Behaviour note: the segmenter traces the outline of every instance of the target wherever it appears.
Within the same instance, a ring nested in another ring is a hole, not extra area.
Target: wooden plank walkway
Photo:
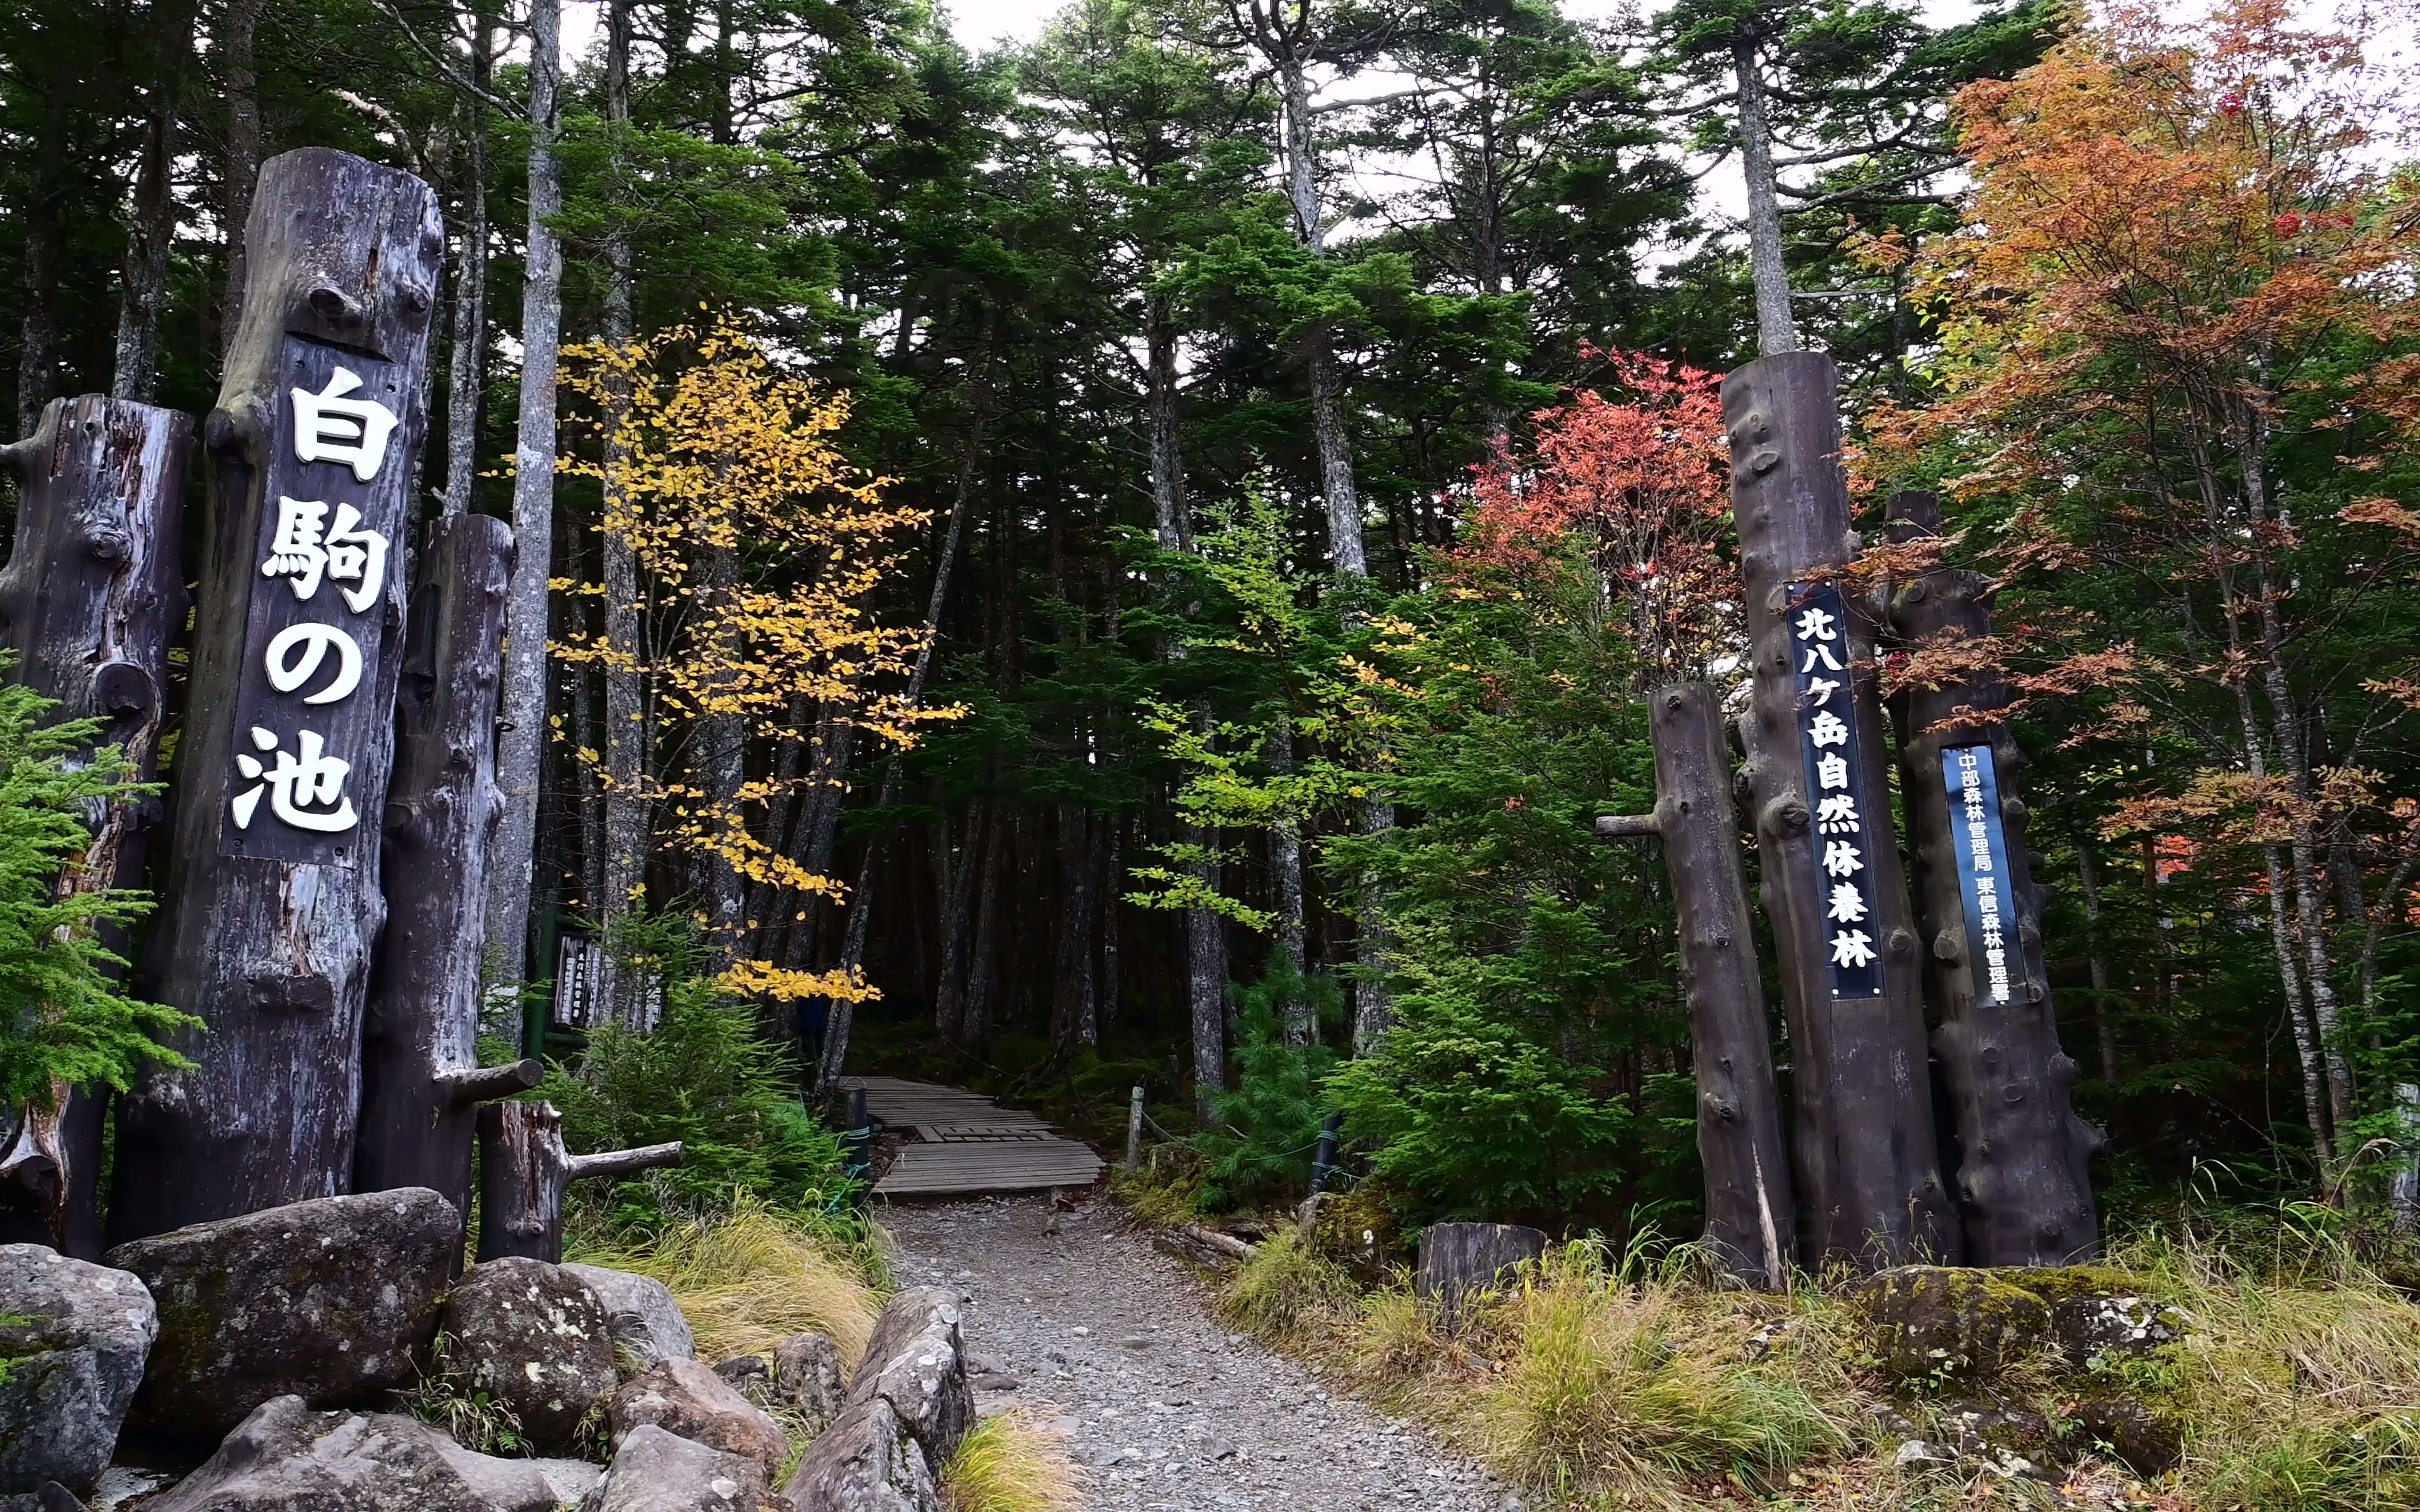
[[[1099,1178],[1104,1163],[1085,1145],[1054,1133],[1045,1121],[1030,1112],[1000,1107],[992,1099],[959,1088],[879,1076],[846,1078],[845,1085],[866,1089],[868,1116],[894,1133],[915,1132],[873,1191],[884,1196],[933,1196],[1090,1185]]]

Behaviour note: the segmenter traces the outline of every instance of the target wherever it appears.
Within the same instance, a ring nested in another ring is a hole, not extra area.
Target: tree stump
[[[1523,1264],[1542,1257],[1549,1237],[1543,1231],[1532,1227],[1487,1223],[1440,1223],[1424,1227],[1419,1237],[1414,1284],[1416,1297],[1435,1304],[1449,1324],[1458,1317],[1463,1302],[1475,1292],[1496,1288]]]
[[[679,1141],[582,1156],[570,1155],[561,1136],[561,1113],[549,1103],[539,1102],[489,1103],[477,1111],[480,1201],[477,1260],[517,1257],[560,1264],[563,1252],[563,1196],[571,1181],[592,1178],[617,1177],[681,1162],[685,1149]]]
[[[1922,1259],[1955,1260],[1959,1237],[1939,1174],[1916,936],[1890,808],[1891,784],[1869,628],[1841,582],[1852,555],[1832,362],[1813,352],[1768,356],[1732,372],[1721,384],[1754,678],[1751,713],[1745,726],[1765,909],[1773,928],[1794,1064],[1796,1181],[1802,1261],[1812,1271],[1838,1261],[1869,1271]]]
[[[476,1103],[529,1089],[543,1074],[537,1060],[482,1070],[475,1049],[489,845],[503,807],[494,779],[493,737],[504,600],[512,551],[509,527],[494,517],[457,516],[433,522],[411,609],[397,697],[396,764],[386,810],[382,873],[389,916],[371,966],[363,1030],[363,1106],[354,1160],[354,1191],[426,1186],[444,1194],[468,1219]]]
[[[1651,699],[1651,730],[1659,797],[1653,814],[1599,820],[1599,830],[1609,835],[1653,833],[1661,837],[1678,914],[1683,981],[1689,1011],[1697,1097],[1697,1131],[1705,1187],[1704,1240],[1721,1266],[1750,1287],[1769,1290],[1787,1285],[1797,1222],[1788,1152],[1771,1056],[1771,1036],[1746,898],[1728,748],[1716,694],[1707,683],[1684,683],[1663,687]]]
[[[176,762],[175,820],[161,903],[139,982],[148,996],[203,1017],[208,1027],[178,1041],[197,1070],[147,1074],[120,1103],[110,1229],[114,1242],[347,1190],[350,1181],[359,1103],[360,1031],[372,945],[383,920],[380,849],[392,751],[410,482],[424,428],[421,397],[443,239],[435,196],[419,178],[340,152],[306,147],[264,164],[245,231],[247,284],[216,407],[204,426],[212,501],[191,649],[190,697]]]
[[[35,436],[0,450],[0,462],[22,485],[14,546],[0,578],[0,645],[20,657],[6,675],[59,702],[54,719],[102,718],[100,745],[120,747],[141,780],[153,774],[164,722],[168,650],[185,617],[180,536],[193,426],[186,415],[147,405],[90,394],[49,403]],[[50,1105],[0,1109],[0,1240],[40,1240],[81,1258],[99,1258],[101,1244],[95,1205],[104,1088],[93,1092],[54,1084]],[[110,806],[96,816],[86,852],[59,880],[63,889],[84,890],[140,885],[146,841],[161,807],[147,801]]]
[[[2024,759],[1997,716],[2013,699],[2006,677],[1993,670],[1973,669],[1905,688],[1894,701],[1930,997],[1941,1019],[1932,1038],[1947,1081],[1961,1160],[1955,1173],[1968,1264],[1984,1266],[2058,1266],[2092,1257],[2100,1247],[2088,1162],[2102,1137],[2073,1112],[2071,1095],[2080,1069],[2060,1048],[2042,952],[2041,904],[2025,842],[2027,810],[2013,785]],[[1896,586],[1887,609],[1893,634],[1906,650],[1945,649],[1991,635],[1993,588],[1977,573],[1936,567]],[[1930,494],[1901,493],[1891,503],[1891,533],[1901,540],[1938,535],[1938,501]]]

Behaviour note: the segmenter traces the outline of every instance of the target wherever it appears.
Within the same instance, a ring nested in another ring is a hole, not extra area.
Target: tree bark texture
[[[1655,757],[1658,800],[1652,815],[1599,824],[1610,833],[1652,831],[1661,837],[1678,914],[1683,984],[1688,1006],[1697,1094],[1698,1144],[1705,1179],[1705,1241],[1724,1268],[1759,1290],[1787,1287],[1797,1221],[1789,1151],[1771,1056],[1771,1039],[1742,865],[1729,751],[1717,695],[1707,683],[1683,683],[1658,689],[1651,701],[1651,733]]]
[[[685,1148],[678,1142],[579,1156],[570,1154],[562,1139],[560,1113],[549,1102],[492,1102],[478,1111],[479,1231],[476,1258],[524,1257],[559,1265],[563,1257],[563,1196],[571,1181],[592,1178],[619,1177],[682,1163]]]
[[[250,280],[247,230],[264,148],[255,40],[267,0],[225,0],[214,39],[220,83],[225,97],[226,115],[222,189],[222,226],[227,239],[225,278],[218,325],[225,342],[221,350],[231,353]]]
[[[2088,1160],[2102,1139],[2071,1108],[2078,1066],[2060,1047],[2041,943],[2041,903],[2025,841],[2028,810],[2013,788],[2024,757],[1995,716],[2014,696],[2004,676],[1978,671],[1934,685],[1912,686],[1894,700],[1929,997],[1940,1019],[1932,1040],[1946,1074],[1961,1158],[1955,1180],[1968,1263],[1992,1266],[2055,1266],[2080,1262],[2099,1253],[2099,1237]],[[2012,924],[2006,994],[1979,973],[1987,940],[1972,937],[1966,882],[1952,830],[1973,828],[1975,810],[1949,784],[1944,759],[1963,751],[1991,764],[2005,840],[1989,873]],[[1895,587],[1887,610],[1894,638],[1910,649],[1985,639],[1992,630],[1992,589],[1978,574],[1938,566]],[[1900,494],[1892,506],[1895,532],[1911,537],[1937,533],[1938,505],[1931,495]]]
[[[1800,350],[1802,344],[1795,325],[1786,268],[1772,133],[1760,62],[1761,37],[1752,23],[1732,42],[1739,136],[1747,211],[1751,270],[1757,315],[1760,356]]]
[[[328,583],[266,575],[291,523],[284,494],[345,501],[390,541],[400,539],[412,458],[425,437],[418,377],[427,360],[443,240],[435,195],[419,178],[331,149],[287,152],[264,165],[246,238],[250,277],[217,403],[205,427],[211,509],[192,643],[189,701],[176,762],[176,814],[159,918],[153,925],[141,984],[150,997],[201,1016],[209,1028],[178,1042],[196,1071],[147,1073],[118,1107],[112,1242],[347,1190],[359,1105],[358,1043],[371,950],[385,913],[379,874],[402,614],[401,554],[355,609],[331,549]],[[380,463],[368,471],[305,454],[303,390],[338,392],[349,363],[370,374],[365,392],[395,417]],[[347,765],[338,776],[356,822],[316,831],[262,811],[270,734],[285,763],[312,729]],[[351,691],[334,702],[293,684],[275,698],[258,679],[275,662],[273,625],[341,628],[361,655]],[[355,563],[362,594],[373,585]]]
[[[56,288],[63,237],[60,199],[64,193],[56,165],[45,163],[37,165],[31,193],[14,208],[21,222],[23,241],[21,285],[23,307],[20,320],[17,396],[18,430],[21,435],[34,435],[53,391],[57,362]]]
[[[1828,949],[1827,898],[1803,746],[1790,588],[1838,578],[1854,554],[1841,462],[1834,363],[1819,353],[1784,353],[1736,369],[1722,384],[1754,679],[1746,734],[1765,909],[1773,929],[1791,1034],[1796,1109],[1794,1152],[1802,1262],[1813,1271],[1838,1260],[1869,1270],[1923,1259],[1955,1261],[1959,1240],[1939,1172],[1914,926],[1888,805],[1890,785],[1869,633],[1853,615],[1845,632],[1850,717],[1856,731],[1862,792],[1868,795],[1866,873],[1882,984],[1879,995],[1834,998]]]
[[[512,517],[517,554],[506,613],[497,768],[505,807],[489,869],[486,928],[488,948],[504,980],[519,980],[528,973],[541,761],[547,709],[548,585],[551,570],[563,264],[560,242],[551,223],[562,210],[562,169],[557,158],[560,0],[532,0],[530,7],[528,212],[521,329],[523,346]]]
[[[1549,1240],[1544,1231],[1528,1227],[1485,1223],[1436,1223],[1420,1230],[1414,1281],[1415,1296],[1436,1305],[1450,1323],[1455,1318],[1466,1296],[1497,1288],[1516,1274],[1520,1266],[1540,1259]]]
[[[544,1070],[535,1059],[481,1072],[476,1053],[487,854],[502,807],[493,774],[493,728],[504,603],[514,554],[509,528],[494,517],[461,515],[433,522],[411,613],[396,703],[395,767],[386,808],[382,873],[389,916],[373,959],[363,1029],[361,1116],[352,1188],[363,1193],[419,1185],[438,1191],[468,1215],[476,1103],[533,1088]]]
[[[21,486],[14,545],[0,579],[0,645],[19,657],[5,675],[58,702],[53,720],[105,719],[99,744],[120,746],[140,781],[153,775],[163,726],[169,645],[182,627],[186,602],[179,553],[192,427],[186,415],[131,401],[87,396],[50,402],[34,436],[0,451],[0,462]],[[101,1131],[96,1094],[54,1083],[49,1107],[20,1106],[0,1149],[0,1239],[42,1239],[79,1257],[97,1258],[101,1242],[95,1201]],[[147,801],[111,805],[92,816],[85,853],[58,880],[63,892],[138,885],[144,843],[160,808]]]
[[[488,105],[474,98],[460,106],[468,116],[462,193],[463,223],[455,276],[447,399],[447,459],[442,508],[445,515],[461,515],[469,511],[477,477],[479,430],[483,405],[487,336],[488,198]],[[484,87],[490,78],[493,48],[493,20],[485,5],[473,6],[471,67],[473,82]]]
[[[115,397],[148,401],[156,387],[160,321],[167,285],[170,253],[176,226],[172,177],[180,99],[186,68],[194,53],[194,7],[190,0],[158,0],[153,8],[145,123],[123,265],[120,309],[115,346],[112,389]]]

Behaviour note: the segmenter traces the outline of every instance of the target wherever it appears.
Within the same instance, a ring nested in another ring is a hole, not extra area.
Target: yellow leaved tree
[[[833,441],[850,413],[849,395],[782,372],[751,336],[726,317],[704,329],[677,328],[624,347],[595,342],[565,350],[565,384],[597,407],[597,455],[566,459],[562,471],[598,479],[604,582],[560,580],[554,586],[600,605],[597,625],[567,630],[552,649],[562,662],[595,669],[607,691],[603,740],[578,748],[610,807],[631,816],[630,856],[598,911],[608,920],[640,903],[650,872],[686,876],[728,990],[757,998],[863,1000],[878,995],[858,973],[808,970],[769,958],[815,896],[837,898],[844,887],[826,873],[852,733],[905,748],[922,724],[959,711],[921,707],[905,691],[923,631],[879,623],[875,601],[929,513],[887,502],[885,482],[852,466]]]

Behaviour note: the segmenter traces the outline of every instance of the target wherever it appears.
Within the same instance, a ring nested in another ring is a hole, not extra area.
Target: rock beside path
[[[552,1512],[558,1503],[547,1476],[528,1461],[498,1458],[471,1452],[432,1427],[400,1415],[313,1411],[296,1395],[263,1403],[230,1434],[209,1461],[171,1489],[145,1504],[145,1512]]]
[[[556,1450],[574,1447],[582,1428],[612,1396],[617,1383],[613,1339],[605,1305],[584,1281],[566,1268],[522,1257],[493,1259],[473,1267],[449,1294],[442,1317],[446,1370],[467,1393],[482,1393],[511,1412],[533,1445]]]
[[[819,1433],[838,1418],[846,1401],[846,1393],[837,1348],[827,1335],[811,1331],[792,1335],[776,1347],[770,1367],[776,1395],[802,1420],[810,1432]]]
[[[580,1504],[580,1512],[755,1512],[766,1500],[767,1470],[752,1458],[722,1452],[651,1425],[640,1425],[621,1439],[611,1466]]]
[[[89,1496],[108,1464],[158,1331],[157,1308],[142,1281],[129,1273],[61,1256],[43,1244],[0,1244],[0,1497],[39,1497],[47,1482],[76,1497]]]
[[[959,1325],[966,1313],[963,1296],[951,1288],[922,1287],[903,1289],[887,1304],[850,1386],[848,1401],[852,1407],[877,1398],[887,1401],[907,1431],[919,1443],[931,1465],[945,1465],[974,1423],[975,1408]]]
[[[882,1396],[856,1400],[810,1448],[789,1482],[784,1494],[792,1512],[937,1512],[941,1505],[931,1464],[908,1426]]]
[[[670,1289],[653,1277],[593,1265],[570,1263],[562,1268],[586,1283],[607,1307],[614,1342],[629,1354],[638,1369],[668,1358],[694,1358],[694,1333]]]
[[[461,1230],[454,1207],[433,1190],[411,1189],[309,1200],[120,1244],[107,1253],[107,1263],[141,1277],[158,1304],[159,1332],[132,1412],[135,1421],[175,1438],[208,1443],[220,1438],[265,1401],[292,1394],[318,1407],[356,1405],[415,1382],[415,1357],[429,1343]]]
[[[768,1477],[789,1450],[785,1435],[773,1420],[713,1370],[694,1359],[659,1361],[620,1388],[612,1399],[611,1419],[616,1444],[641,1427],[654,1427],[725,1453],[739,1456],[759,1463]]]

